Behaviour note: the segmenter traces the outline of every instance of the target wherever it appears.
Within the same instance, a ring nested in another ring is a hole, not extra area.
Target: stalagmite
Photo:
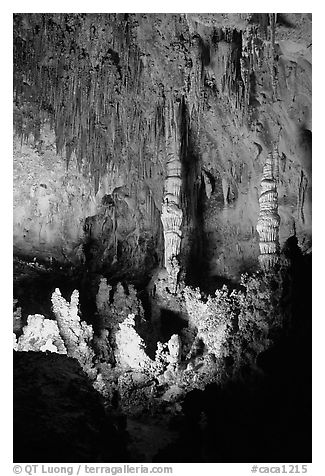
[[[261,183],[261,189],[259,201],[260,207],[260,212],[258,222],[256,227],[259,234],[260,242],[260,253],[259,260],[261,268],[266,271],[270,270],[278,261],[279,245],[279,232],[280,218],[278,212],[278,196],[276,183],[278,178],[278,159],[277,154],[274,152],[268,155],[263,170],[263,175]]]
[[[57,288],[53,293],[51,298],[53,310],[62,339],[67,350],[68,356],[76,358],[85,372],[90,376],[94,376],[93,362],[94,352],[89,345],[93,338],[93,330],[91,325],[87,325],[86,322],[80,320],[78,313],[79,293],[76,289],[72,292],[70,303],[63,298],[59,289]]]
[[[129,314],[119,326],[116,336],[116,345],[115,356],[117,363],[123,367],[150,372],[154,364],[145,351],[146,347],[144,341],[138,334],[135,329],[135,314]]]
[[[167,141],[168,158],[167,163],[167,174],[164,187],[164,195],[162,207],[161,218],[164,234],[164,265],[168,274],[169,287],[172,293],[176,291],[179,266],[177,256],[180,252],[182,235],[181,229],[183,214],[181,207],[181,198],[180,194],[182,181],[181,176],[180,145],[175,132],[173,136]]]
[[[28,315],[27,324],[23,329],[23,333],[19,338],[15,350],[29,352],[27,351],[44,352],[48,351],[61,354],[67,354],[67,351],[61,336],[60,335],[58,325],[55,320],[46,319],[43,315],[37,314],[33,315]]]
[[[169,353],[168,359],[170,364],[173,365],[177,365],[181,360],[181,340],[178,334],[173,334],[169,340],[167,344]]]

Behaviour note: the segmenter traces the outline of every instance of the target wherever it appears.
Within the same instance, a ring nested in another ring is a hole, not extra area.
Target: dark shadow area
[[[55,462],[69,463],[82,462],[108,462],[129,461],[126,446],[125,422],[120,418],[107,414],[102,403],[99,395],[93,388],[77,361],[64,355],[48,354],[33,352],[14,352],[13,406],[14,412],[13,429],[14,439],[13,443],[14,451],[13,458],[14,462],[42,462],[46,463]]]
[[[198,41],[200,52],[202,68],[202,75],[203,73],[204,67],[205,67],[209,65],[211,60],[210,55],[210,49],[209,44],[204,41],[199,35],[198,37]]]
[[[252,381],[229,383],[223,387],[211,385],[202,392],[197,390],[191,392],[187,395],[183,404],[184,419],[178,423],[181,427],[180,437],[177,443],[161,452],[156,458],[156,462],[277,462],[292,462],[303,463],[311,462],[311,446],[312,442],[311,425],[311,376],[310,345],[305,346],[305,352],[301,352],[301,342],[290,339],[285,339],[275,347],[260,355],[258,362],[264,375]]]
[[[206,276],[204,280],[200,284],[200,288],[205,294],[210,295],[214,295],[215,291],[222,288],[223,286],[227,286],[228,290],[231,291],[235,290],[238,291],[244,291],[244,287],[239,284],[238,281],[232,280],[228,278],[220,276]]]
[[[269,25],[269,14],[267,13],[253,13],[255,14],[251,14],[251,17],[249,21],[249,24],[257,24],[261,26],[262,30],[264,30],[266,33],[267,28]]]
[[[295,28],[295,24],[288,20],[288,19],[284,13],[277,13],[277,18],[276,23],[279,25],[289,28]]]
[[[13,294],[14,298],[18,299],[18,306],[22,308],[22,312],[23,322],[26,322],[28,315],[33,314],[41,314],[50,319],[54,318],[52,310],[51,296],[55,289],[59,288],[63,297],[70,302],[72,292],[76,289],[79,291],[80,314],[83,320],[93,324],[97,311],[95,303],[95,298],[98,288],[99,276],[89,273],[81,267],[60,263],[53,260],[51,264],[42,260],[38,259],[34,263],[33,258],[19,256],[15,256],[13,270]]]
[[[52,318],[51,303],[51,296],[55,288],[59,287],[62,294],[65,299],[69,299],[74,289],[81,290],[82,278],[80,270],[70,265],[64,265],[53,260],[51,264],[40,259],[34,260],[30,257],[15,256],[13,268],[13,293],[15,298],[18,299],[18,305],[22,307],[23,316],[26,317],[30,314],[40,313],[48,318]]]
[[[194,131],[190,125],[194,120],[190,121],[187,103],[183,99],[180,110],[181,155],[183,181],[182,186],[182,208],[184,211],[183,223],[182,260],[182,268],[186,270],[186,283],[193,286],[197,285],[201,280],[203,266],[202,263],[204,252],[203,217],[204,203],[203,197],[205,195],[204,182],[201,178],[201,167],[199,155],[196,149]]]
[[[250,24],[258,24],[266,33],[267,29],[267,28],[270,24],[269,15],[268,13],[253,13],[249,21]],[[288,19],[284,13],[277,13],[276,24],[279,25],[289,28],[294,28],[295,26],[292,22],[288,20]]]
[[[249,105],[253,107],[258,107],[260,104],[256,96],[256,76],[254,72],[254,70],[250,75],[249,83],[250,85],[250,89],[249,93],[250,93],[249,101]]]
[[[309,129],[303,128],[301,131],[300,140],[301,138],[301,144],[304,144],[311,152],[312,146],[312,133]]]
[[[302,164],[304,168],[311,177],[312,169],[312,131],[303,126],[303,127],[300,128],[298,138],[302,153],[301,156]]]
[[[175,312],[168,309],[161,309],[161,331],[164,342],[167,342],[173,334],[180,334],[182,329],[187,326],[187,322],[183,319]]]

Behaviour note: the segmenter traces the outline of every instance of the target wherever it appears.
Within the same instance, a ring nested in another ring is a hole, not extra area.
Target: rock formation
[[[147,355],[145,351],[145,345],[143,340],[137,333],[135,329],[135,316],[131,314],[119,325],[120,329],[116,335],[116,342],[117,348],[115,356],[117,363],[123,367],[126,367],[135,370],[141,370],[145,372],[150,372],[153,363]]]
[[[76,359],[84,370],[91,375],[94,375],[93,364],[94,353],[89,345],[93,337],[93,331],[92,326],[88,325],[83,321],[80,321],[80,318],[78,314],[79,292],[76,290],[72,292],[70,303],[65,300],[61,294],[59,289],[56,289],[52,295],[53,313],[54,311],[60,334],[64,342],[68,355]]]
[[[145,341],[140,337],[135,328],[135,316],[131,313],[119,326],[120,328],[116,335],[116,348],[115,355],[117,364],[124,369],[131,369],[134,371],[142,372],[153,377],[157,377],[170,369],[177,370],[177,367],[181,360],[181,341],[179,336],[174,333],[166,343],[157,342],[157,348],[154,361],[147,354]]]
[[[305,350],[305,331],[309,324],[308,300],[311,239],[311,45],[311,14],[226,13],[196,14],[107,13],[99,14],[77,13],[14,14],[14,328],[13,345],[22,366],[21,351],[37,353],[41,363],[48,358],[51,364],[81,368],[100,395],[108,411],[128,417],[127,425],[154,440],[163,426],[175,428],[184,417],[184,434],[179,435],[188,455],[206,456],[206,443],[215,452],[214,436],[223,440],[231,453],[233,434],[241,434],[237,424],[226,441],[219,429],[220,418],[226,425],[230,417],[211,404],[217,417],[209,420],[210,405],[202,402],[203,393],[242,380],[254,389],[255,380],[266,378],[257,369],[259,356],[277,343],[283,331]],[[200,438],[209,426],[214,438]],[[289,369],[288,380],[301,377]],[[186,429],[192,427],[196,438],[188,437]],[[271,368],[277,388],[283,388]],[[199,390],[192,396],[185,396],[193,389]]]
[[[28,316],[27,325],[23,329],[23,333],[19,338],[14,350],[27,352],[30,351],[50,352],[62,354],[67,354],[67,351],[59,331],[58,324],[55,320],[46,319],[41,315],[37,314]]]
[[[175,335],[172,335],[167,344],[168,345],[169,355],[169,363],[172,365],[177,365],[180,363],[181,359],[181,341],[180,337],[176,334],[173,334]]]
[[[181,205],[182,167],[180,156],[180,146],[177,131],[174,131],[174,136],[167,141],[168,156],[166,166],[166,177],[164,185],[164,192],[161,216],[161,220],[163,225],[164,239],[164,265],[167,271],[169,280],[169,285],[171,292],[175,292],[177,285],[177,278],[179,270],[179,265],[177,257],[180,252],[181,246],[182,233],[181,229],[183,216]]]
[[[240,278],[241,270],[255,267],[258,256],[255,230],[259,210],[255,189],[260,186],[260,161],[276,142],[281,160],[281,178],[278,187],[281,222],[280,246],[291,236],[294,222],[299,243],[305,250],[311,246],[311,19],[309,14],[126,14],[79,15],[33,14],[26,19],[23,14],[15,16],[14,57],[15,123],[14,162],[14,242],[16,251],[62,262],[84,263],[93,270],[128,278],[129,274],[141,276],[164,264],[173,275],[178,275],[178,264],[169,259],[178,254],[182,243],[181,262],[193,247],[190,240],[198,241],[196,231],[201,228],[201,248],[208,265],[206,274]],[[200,179],[202,170],[207,194],[202,194]],[[66,153],[68,168],[58,152]],[[182,204],[177,193],[182,182]],[[193,226],[187,225],[190,216]]]
[[[102,322],[104,323],[107,318],[108,313],[110,308],[110,293],[112,289],[112,288],[108,283],[107,285],[107,281],[105,278],[101,278],[100,281],[97,294],[96,297],[96,306]]]
[[[259,241],[260,251],[259,262],[263,270],[268,271],[278,262],[279,254],[279,237],[280,217],[278,213],[278,202],[277,183],[279,171],[278,160],[278,156],[275,152],[268,154],[263,170],[263,174],[261,182],[261,189],[259,201],[260,207],[260,212],[257,226],[257,230],[259,234],[260,242]]]
[[[232,303],[226,288],[216,291],[214,297],[209,296],[206,301],[203,300],[199,289],[194,290],[190,288],[184,288],[184,296],[189,316],[189,326],[193,326],[197,331],[195,339],[188,354],[189,358],[196,355],[199,345],[204,345],[204,352],[208,354],[212,354],[218,359],[227,354],[227,341],[229,338],[233,324],[233,320]]]

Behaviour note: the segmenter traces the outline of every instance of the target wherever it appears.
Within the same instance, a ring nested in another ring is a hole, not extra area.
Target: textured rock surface
[[[279,159],[278,154],[271,153],[267,158],[266,162],[263,168],[263,176],[261,182],[261,188],[259,201],[260,207],[260,212],[257,224],[257,230],[259,234],[259,238],[260,254],[259,259],[262,269],[267,271],[277,264],[279,257],[279,238],[280,218],[278,214],[278,203],[277,182],[279,178]]]
[[[255,382],[261,374],[255,370],[258,360],[265,350],[271,348],[272,343],[278,343],[284,325],[297,341],[295,353],[303,347],[310,324],[308,310],[310,304],[308,290],[310,260],[293,244],[287,251],[287,268],[274,269],[273,273],[242,277],[241,290],[231,292],[226,286],[216,291],[214,296],[206,296],[196,289],[185,287],[177,292],[178,299],[183,301],[188,313],[188,333],[182,332],[180,336],[174,334],[164,343],[158,342],[154,361],[146,353],[146,343],[136,331],[135,316],[130,314],[120,325],[116,337],[114,363],[107,353],[109,349],[109,333],[102,332],[93,343],[96,353],[92,375],[88,371],[93,387],[104,397],[106,405],[114,411],[121,411],[132,418],[138,418],[138,426],[142,434],[133,434],[129,445],[133,452],[142,447],[141,441],[147,441],[147,432],[154,432],[154,420],[166,416],[165,422],[181,416],[180,411],[183,405],[184,425],[190,425],[190,431],[199,440],[197,423],[205,436],[209,418],[197,414],[198,406],[193,409],[194,413],[186,413],[187,400],[192,398],[191,390],[205,390],[209,395],[209,384],[214,383],[222,387],[236,381]],[[109,289],[105,280],[101,280],[97,304],[106,314],[113,315],[120,310],[121,316],[131,307],[138,307],[137,301],[130,291],[128,296],[120,283],[116,288],[113,300],[106,302]],[[77,306],[76,292],[72,297],[70,304],[54,292],[66,321],[62,328],[69,348],[78,359],[80,355],[76,350],[76,342],[69,343],[70,330],[79,335],[84,327],[77,318]],[[194,444],[189,452],[189,442],[182,441],[182,432],[177,429],[180,440],[177,444],[186,451],[176,456],[190,460],[201,461]],[[33,326],[34,332],[29,334],[30,351],[45,340],[42,326]],[[164,447],[164,429],[154,445],[150,445],[144,453],[144,458],[152,458],[154,449]],[[201,455],[204,461],[216,461],[225,457],[211,448],[208,454]],[[85,347],[81,341],[80,350],[83,364]],[[205,393],[200,392],[201,398],[196,399],[198,404],[202,404]],[[15,333],[13,343],[15,351],[18,345]],[[202,448],[206,452],[207,446],[202,440]],[[236,457],[243,453],[237,448]],[[274,454],[267,448],[267,455]],[[308,412],[303,410],[305,420]],[[132,425],[132,432],[136,431]]]
[[[99,189],[96,193],[90,176],[86,176],[78,171],[76,161],[72,158],[67,169],[64,156],[56,154],[55,137],[47,125],[42,131],[40,142],[21,143],[17,136],[14,140],[14,251],[19,254],[45,259],[50,263],[54,259],[60,262],[87,265],[90,270],[99,269],[104,265],[111,264],[117,269],[127,267],[127,261],[131,262],[135,270],[144,265],[146,259],[154,263],[156,258],[151,256],[147,257],[148,250],[159,237],[159,216],[156,216],[156,226],[151,230],[152,222],[142,217],[148,213],[155,213],[154,205],[150,201],[148,189],[141,192],[136,206],[135,198],[128,197],[128,188],[125,184],[130,181],[125,172],[119,172],[117,167],[112,164],[100,182]],[[143,233],[140,240],[139,223],[143,224]],[[116,265],[119,258],[119,267]]]
[[[164,193],[161,216],[164,234],[164,265],[167,271],[169,279],[169,285],[173,293],[176,290],[179,267],[177,257],[180,252],[181,246],[182,230],[181,230],[183,215],[181,204],[182,167],[180,156],[180,145],[179,134],[176,128],[173,132],[172,137],[167,139],[167,146],[168,156],[166,165],[167,171],[164,187]]]
[[[14,141],[14,244],[17,251],[32,255],[50,258],[51,256],[61,261],[67,258],[71,260],[78,259],[78,249],[83,239],[83,223],[87,216],[94,215],[100,203],[101,197],[96,201],[91,185],[77,170],[74,163],[67,169],[61,156],[56,154],[55,137],[47,126],[42,132],[42,138],[39,144],[27,143],[21,143],[16,137]],[[111,172],[107,178],[107,191],[112,190],[116,185],[120,185],[119,180]]]
[[[65,345],[69,356],[75,358],[80,364],[84,371],[92,375],[94,371],[93,368],[93,363],[94,353],[90,346],[90,344],[93,338],[93,328],[85,322],[80,320],[78,313],[79,296],[79,292],[76,290],[72,293],[70,303],[65,300],[62,296],[59,289],[56,289],[52,295],[53,312],[56,318],[58,329]]]
[[[155,417],[180,429],[173,456],[176,461],[217,461],[247,457],[247,450],[253,448],[253,458],[281,455],[268,451],[277,429],[260,436],[254,415],[275,415],[281,406],[283,380],[273,386],[281,395],[276,408],[272,406],[273,393],[261,382],[261,398],[253,401],[257,413],[247,415],[245,404],[250,401],[251,384],[261,378],[258,361],[263,352],[284,335],[294,336],[289,349],[300,349],[302,361],[310,314],[309,283],[311,236],[311,15],[305,14],[261,14],[18,14],[14,16],[14,58],[15,192],[14,242],[18,260],[25,292],[17,293],[22,319],[35,312],[51,317],[52,309],[26,310],[25,303],[42,301],[58,286],[52,298],[54,312],[67,353],[76,358],[109,409],[139,418],[131,431],[142,431],[142,443],[157,433],[157,441],[142,454],[151,459],[165,438],[154,429]],[[43,318],[37,319],[39,338],[32,331],[24,344],[52,350],[54,345],[45,332]],[[242,380],[249,390],[242,404],[240,388],[228,407],[218,394]],[[271,273],[250,273],[258,268],[260,262],[265,271],[278,261]],[[19,335],[20,311],[15,309],[15,326]],[[232,425],[232,411],[243,417]],[[253,422],[247,439],[246,431],[251,415]],[[141,451],[142,444],[135,437],[134,444]],[[216,394],[206,387],[214,382]],[[239,434],[239,448],[232,443]],[[20,347],[14,334],[14,350]]]
[[[27,351],[43,352],[47,351],[62,354],[68,354],[60,334],[57,322],[53,320],[45,319],[44,316],[36,314],[32,316],[28,316],[27,324],[23,329],[23,333],[19,338],[14,350],[29,352]]]
[[[152,369],[153,362],[145,351],[145,343],[137,333],[135,329],[135,316],[131,314],[119,325],[120,329],[116,335],[116,343],[117,347],[116,356],[117,363],[123,367],[150,373]]]
[[[23,146],[15,145],[15,186],[14,243],[18,251],[72,260],[86,261],[93,270],[107,265],[111,271],[126,275],[149,273],[152,268],[163,263],[164,248],[160,216],[164,195],[164,178],[168,176],[169,147],[166,141],[173,120],[178,136],[183,178],[181,197],[182,227],[181,267],[207,270],[206,275],[238,278],[241,271],[257,268],[259,249],[256,227],[259,211],[259,189],[266,157],[276,147],[279,157],[278,210],[281,221],[279,232],[280,247],[295,233],[303,250],[310,249],[311,242],[311,16],[307,14],[136,14],[113,15],[36,15],[16,18],[16,44],[20,47],[15,58],[15,123],[23,138],[35,131],[35,141]],[[37,133],[35,105],[48,115],[52,109],[56,118],[56,144],[44,129]],[[35,59],[42,66],[40,77],[33,61],[27,65],[22,53],[26,45],[35,51]],[[55,154],[54,147],[68,155],[69,169]],[[59,61],[58,51],[62,52],[68,73],[55,68]],[[165,246],[178,252],[179,240],[169,244],[166,236]],[[83,178],[75,168],[76,159],[86,172]],[[60,74],[62,87],[55,91],[56,74]],[[77,53],[72,55],[69,48],[73,36]],[[88,80],[89,87],[82,91],[78,85]],[[91,124],[92,137],[86,136],[87,124]],[[26,109],[31,112],[34,122],[29,121]],[[67,106],[64,110],[60,105],[62,96]],[[110,55],[102,56],[105,44]],[[77,97],[81,108],[73,108]]]

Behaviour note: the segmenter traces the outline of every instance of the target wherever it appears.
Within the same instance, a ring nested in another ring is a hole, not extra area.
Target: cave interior
[[[311,462],[311,193],[312,187],[311,14],[239,13],[180,14],[128,13],[16,13],[13,18],[13,230],[14,462],[192,462],[196,463],[277,462]]]

